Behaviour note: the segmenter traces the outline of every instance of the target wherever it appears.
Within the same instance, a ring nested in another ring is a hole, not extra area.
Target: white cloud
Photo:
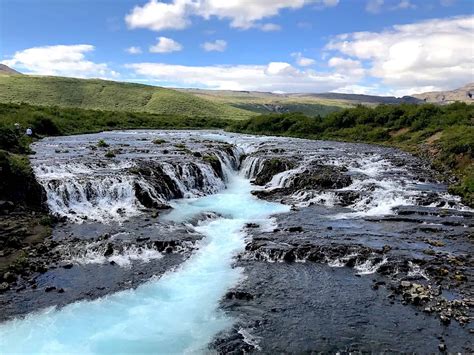
[[[376,14],[380,12],[384,4],[384,0],[368,0],[366,6],[366,11],[373,14]]]
[[[149,47],[149,51],[153,53],[168,53],[177,51],[181,51],[183,48],[181,44],[170,38],[164,37],[158,37],[158,43],[154,45]]]
[[[87,78],[93,77],[98,78],[110,78],[117,77],[118,73],[110,69],[106,63],[96,63],[86,59],[86,53],[92,52],[95,48],[93,45],[83,44],[78,45],[59,45],[38,47],[34,47],[16,52],[11,59],[5,60],[1,63],[29,74],[44,75],[65,76]]]
[[[294,92],[320,92],[333,90],[356,83],[356,78],[338,73],[318,72],[314,70],[301,70],[286,62],[272,62],[267,65],[245,65],[223,66],[188,66],[159,63],[138,63],[126,65],[138,76],[150,78],[160,85],[209,88],[227,90],[246,90]]]
[[[156,0],[152,0],[142,6],[137,6],[124,18],[129,28],[133,29],[140,28],[147,28],[155,31],[159,31],[167,29],[184,29],[189,25],[188,14],[192,5],[192,1],[188,0],[175,0],[171,3],[164,3]]]
[[[281,26],[277,24],[271,23],[266,23],[259,26],[259,27],[262,31],[267,32],[277,31],[281,30]]]
[[[142,49],[140,47],[134,46],[132,46],[126,49],[126,51],[127,53],[132,54],[140,54],[142,53]]]
[[[332,57],[328,62],[328,66],[336,70],[336,72],[345,74],[360,78],[366,73],[360,61],[347,58],[336,57]]]
[[[132,29],[139,28],[145,28],[156,31],[160,31],[168,29],[183,29],[189,26],[190,22],[190,17],[197,16],[207,19],[214,17],[221,19],[229,20],[231,27],[242,29],[248,29],[254,27],[268,30],[269,24],[260,25],[256,23],[265,18],[271,17],[279,14],[281,10],[288,9],[298,9],[310,4],[316,4],[320,6],[327,7],[338,5],[339,0],[222,0],[175,0],[166,3],[156,0],[151,0],[143,6],[135,6],[125,18],[128,27]],[[270,27],[276,28],[274,24]]]
[[[303,56],[301,52],[296,52],[291,54],[291,56],[293,56],[295,58],[297,65],[304,67],[313,65],[317,62],[313,59],[309,58]]]
[[[472,53],[474,38],[474,16],[462,16],[445,19],[437,19],[405,25],[398,25],[381,32],[357,32],[338,36],[329,43],[326,48],[365,62],[368,68],[368,73],[373,77],[381,79],[383,83],[400,92],[404,90],[415,90],[422,87],[434,87],[440,89],[446,89],[458,87],[473,79],[474,59]]]
[[[202,44],[202,48],[206,51],[213,51],[224,52],[227,47],[227,42],[224,40],[217,40],[213,42],[206,42]]]

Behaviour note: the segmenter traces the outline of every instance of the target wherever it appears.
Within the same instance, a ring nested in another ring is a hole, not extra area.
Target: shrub
[[[109,144],[107,143],[102,139],[98,141],[97,146],[97,147],[104,148],[109,147]]]

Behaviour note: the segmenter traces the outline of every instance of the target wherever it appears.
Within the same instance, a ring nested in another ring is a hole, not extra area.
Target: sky
[[[27,74],[109,79],[172,87],[194,87],[206,89],[249,90],[276,92],[336,92],[401,96],[420,92],[454,89],[474,80],[474,0],[0,0],[0,62]]]

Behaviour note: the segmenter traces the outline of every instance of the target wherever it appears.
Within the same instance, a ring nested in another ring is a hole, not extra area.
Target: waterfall
[[[219,160],[224,176],[220,176],[210,164],[204,160],[198,159],[179,161],[165,161],[154,159],[133,159],[126,162],[106,162],[102,159],[89,160],[85,163],[78,163],[77,159],[56,161],[57,160],[44,161],[34,166],[35,175],[46,191],[48,205],[51,212],[56,215],[80,223],[87,219],[104,223],[111,221],[122,221],[139,214],[145,208],[162,208],[169,205],[169,200],[182,197],[189,198],[202,196],[215,193],[225,188],[229,176],[227,172],[238,168],[238,164],[240,151],[233,146],[226,149],[218,150],[213,155]]]

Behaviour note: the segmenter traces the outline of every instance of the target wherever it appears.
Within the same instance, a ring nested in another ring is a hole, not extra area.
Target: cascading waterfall
[[[153,279],[135,289],[119,292],[97,300],[76,302],[59,309],[51,308],[27,316],[23,319],[15,319],[0,325],[0,353],[79,353],[83,354],[106,353],[160,353],[164,354],[205,352],[207,345],[217,333],[229,327],[233,322],[219,308],[219,302],[227,290],[238,282],[242,275],[242,269],[232,267],[232,258],[245,247],[243,228],[249,222],[262,224],[271,223],[269,215],[289,211],[289,206],[259,200],[251,195],[251,184],[246,178],[227,171],[229,177],[228,188],[216,194],[198,198],[180,200],[173,203],[174,208],[164,219],[180,223],[203,212],[213,212],[226,217],[201,222],[195,229],[206,237],[202,242],[202,247],[176,271],[167,273],[159,279]]]
[[[34,170],[39,182],[43,185],[47,194],[47,203],[52,213],[76,222],[81,222],[86,219],[100,222],[115,221],[121,221],[139,214],[141,209],[145,207],[137,196],[137,188],[159,205],[166,205],[170,199],[181,197],[191,198],[215,193],[223,189],[229,176],[219,176],[209,164],[197,162],[174,163],[163,161],[153,161],[144,163],[148,168],[151,163],[155,170],[167,176],[165,180],[153,182],[157,174],[152,170],[150,175],[144,175],[133,173],[133,169],[138,169],[137,164],[141,162],[125,163],[121,162],[105,164],[101,161],[84,164],[66,161],[60,163],[56,166],[45,167],[41,165],[35,166]],[[215,153],[222,167],[226,166],[236,170],[238,166],[238,150],[234,148],[229,151]]]

